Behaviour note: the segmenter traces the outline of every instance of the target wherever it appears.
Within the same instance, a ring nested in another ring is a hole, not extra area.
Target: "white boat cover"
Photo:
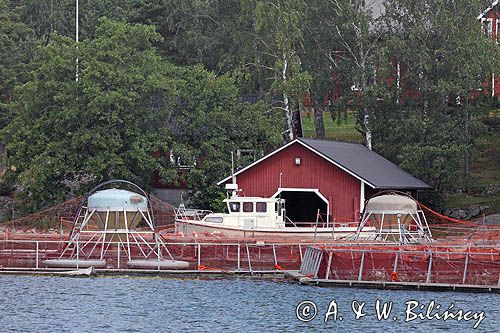
[[[411,213],[415,215],[418,210],[418,205],[416,201],[409,197],[403,195],[393,194],[386,194],[388,195],[383,195],[372,198],[367,202],[365,209],[365,213],[374,212],[374,213],[391,212]]]

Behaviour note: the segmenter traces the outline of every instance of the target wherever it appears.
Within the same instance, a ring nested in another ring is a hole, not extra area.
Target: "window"
[[[484,34],[491,37],[492,35],[493,23],[493,19],[491,18],[483,18],[481,19],[482,25],[482,30]]]
[[[253,212],[253,202],[244,202],[243,205],[243,212]]]
[[[240,210],[240,203],[238,202],[233,202],[229,204],[230,208],[230,211],[233,212],[239,212]]]
[[[497,44],[500,44],[500,18],[497,18],[496,23],[496,40]]]
[[[267,204],[264,202],[257,202],[256,205],[256,212],[261,213],[266,213],[267,211]]]
[[[207,222],[214,223],[221,223],[223,222],[223,218],[221,217],[208,217],[204,220]]]

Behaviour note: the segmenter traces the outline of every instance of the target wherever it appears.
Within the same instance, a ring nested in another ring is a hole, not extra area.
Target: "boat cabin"
[[[237,215],[242,214],[267,214],[272,212],[281,216],[284,210],[284,200],[275,198],[249,197],[234,197],[223,200],[227,205],[228,213]]]
[[[233,225],[242,225],[251,228],[258,226],[263,227],[284,227],[286,218],[285,203],[284,199],[276,198],[248,197],[242,197],[234,196],[224,200],[227,206],[227,214],[209,214],[204,219],[205,222],[218,223],[223,223]]]

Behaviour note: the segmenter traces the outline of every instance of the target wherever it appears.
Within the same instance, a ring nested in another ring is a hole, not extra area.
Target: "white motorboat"
[[[186,209],[182,203],[176,213],[176,231],[184,234],[203,233],[219,233],[233,237],[284,237],[325,237],[339,239],[353,235],[357,230],[359,222],[338,223],[327,221],[322,221],[318,213],[316,222],[308,222],[292,221],[286,217],[285,200],[278,198],[246,197],[237,195],[237,191],[233,189],[233,195],[224,200],[228,211],[224,213],[216,213],[206,210]],[[363,232],[370,233],[374,231],[371,227]]]

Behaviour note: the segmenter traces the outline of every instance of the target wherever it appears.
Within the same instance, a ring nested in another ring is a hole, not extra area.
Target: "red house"
[[[483,33],[491,38],[496,41],[496,43],[500,45],[500,9],[499,2],[500,1],[496,0],[482,13],[477,17],[481,22],[482,29]],[[493,72],[491,75],[491,96],[496,97],[494,96],[500,97],[500,78],[498,74],[496,76]]]
[[[340,222],[358,222],[359,213],[363,210],[366,198],[381,190],[391,190],[410,191],[427,190],[432,187],[417,179],[381,156],[359,144],[298,138],[235,173],[234,177],[240,191],[240,195],[249,196],[272,197],[281,196],[285,201],[287,215],[292,221],[315,222],[318,208],[324,216],[324,220]],[[229,176],[218,183],[220,185],[231,182],[233,177]]]

